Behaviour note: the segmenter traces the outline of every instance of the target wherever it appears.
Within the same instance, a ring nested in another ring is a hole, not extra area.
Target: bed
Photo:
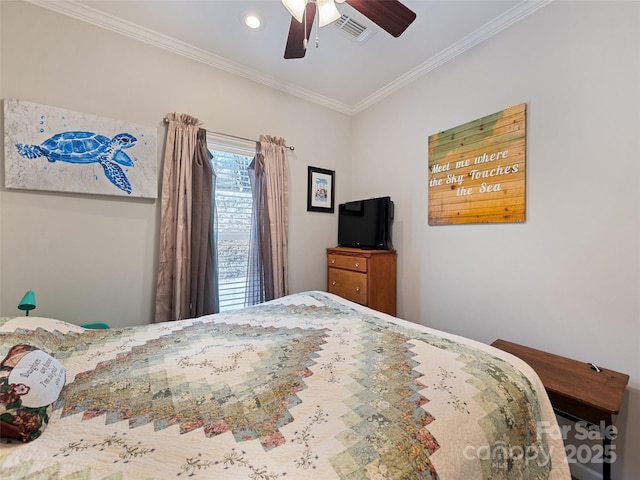
[[[314,291],[301,293],[231,312],[175,322],[93,331],[58,320],[35,316],[0,319],[0,359],[16,345],[27,345],[53,356],[63,367],[67,378],[59,397],[47,408],[48,421],[39,437],[27,442],[3,439],[0,448],[0,479],[153,479],[191,477],[206,479],[291,480],[304,479],[570,479],[562,439],[552,434],[557,424],[542,384],[533,370],[515,357],[484,344],[394,318],[327,293]]]

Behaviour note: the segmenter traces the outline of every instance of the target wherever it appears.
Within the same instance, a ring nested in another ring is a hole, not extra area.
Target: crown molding
[[[105,13],[71,0],[25,0],[30,3],[93,25],[128,37],[182,56],[244,78],[254,81],[280,91],[349,115],[352,115],[352,108],[348,105],[290,83],[286,83],[223,57],[211,53],[171,37]]]
[[[353,106],[351,110],[351,116],[362,111],[398,90],[404,87],[474,47],[552,2],[554,0],[526,0],[521,2],[471,33],[459,41],[451,45],[421,64],[380,89],[362,101]]]
[[[525,0],[432,57],[420,65],[385,86],[355,105],[349,105],[262,73],[250,68],[168,36],[113,16],[72,0],[25,0],[30,3],[131,38],[247,79],[348,115],[354,115],[360,112],[447,62],[491,37],[553,1],[554,0]]]

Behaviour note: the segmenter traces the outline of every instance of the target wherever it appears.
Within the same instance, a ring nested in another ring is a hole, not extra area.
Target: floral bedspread
[[[539,379],[528,366],[505,353],[482,344],[390,317],[322,292],[306,292],[238,311],[176,322],[106,330],[87,330],[59,320],[31,317],[0,320],[0,358],[15,344],[25,343],[44,350],[61,362],[66,371],[66,384],[53,408],[49,424],[41,437],[29,443],[0,442],[0,479],[160,479],[190,476],[205,479],[293,480],[302,479],[569,479],[562,441],[546,435],[556,421]]]

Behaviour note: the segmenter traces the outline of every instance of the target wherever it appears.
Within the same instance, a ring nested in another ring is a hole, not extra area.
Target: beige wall
[[[158,127],[158,158],[161,163],[165,130],[161,123],[166,112],[184,112],[200,118],[205,128],[256,139],[262,133],[283,137],[296,149],[290,156],[290,290],[324,289],[326,285],[325,247],[335,245],[337,237],[337,215],[306,212],[307,165],[336,170],[336,202],[350,199],[350,117],[156,48],[27,3],[1,1],[1,97],[20,99]],[[117,326],[151,322],[154,306],[159,217],[159,202],[112,197],[8,190],[0,187],[0,316],[18,315],[16,306],[26,289],[35,289],[38,307],[33,314],[64,319],[79,324],[98,321]]]
[[[394,244],[399,251],[399,317],[488,342],[500,337],[629,373],[631,381],[618,423],[622,433],[616,445],[619,460],[613,468],[614,479],[640,479],[640,283],[640,2],[555,2],[355,117],[353,129],[353,194],[358,198],[382,190],[391,195],[396,205]],[[427,226],[428,135],[525,102],[528,109],[526,223],[503,225]],[[580,479],[596,478],[585,472],[580,470]]]

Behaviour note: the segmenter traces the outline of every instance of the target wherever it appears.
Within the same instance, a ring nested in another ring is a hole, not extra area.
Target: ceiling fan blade
[[[284,58],[287,59],[304,58],[306,51],[305,43],[308,43],[316,13],[316,3],[308,3],[306,6],[306,11],[302,22],[298,22],[293,16],[291,20],[290,28],[285,49]],[[305,22],[306,24],[306,39],[305,36]]]
[[[346,3],[361,13],[393,36],[398,37],[406,30],[416,17],[415,13],[397,0],[346,0]]]

